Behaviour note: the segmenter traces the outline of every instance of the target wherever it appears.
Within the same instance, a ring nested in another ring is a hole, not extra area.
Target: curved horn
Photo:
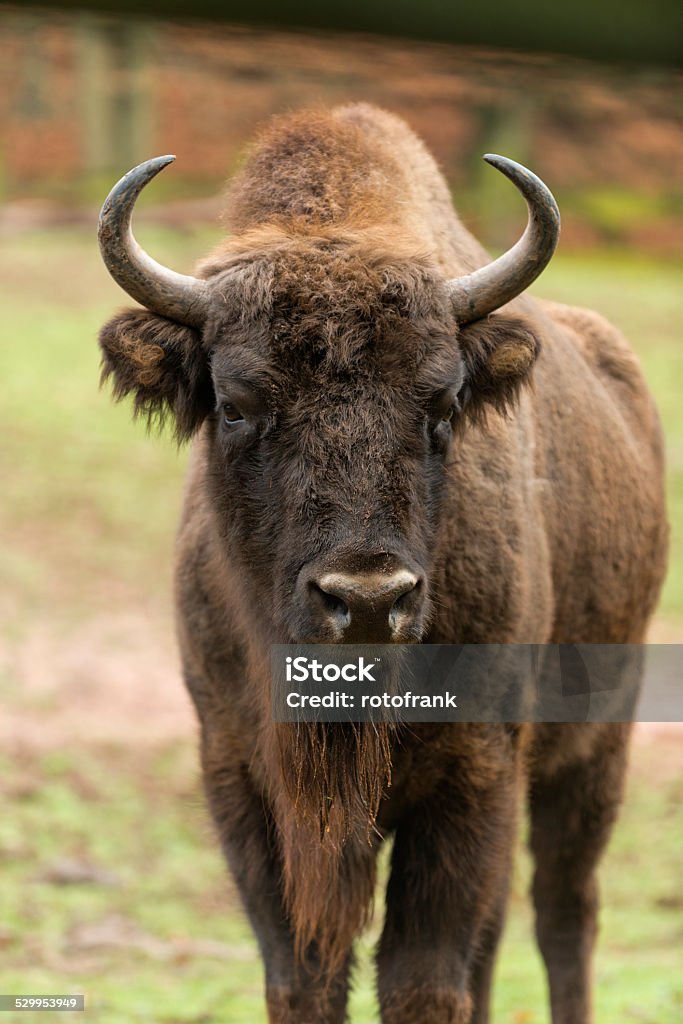
[[[522,237],[512,248],[488,265],[465,276],[450,280],[447,285],[452,301],[454,314],[458,323],[465,324],[480,319],[510,301],[526,289],[540,274],[549,262],[558,242],[560,230],[560,216],[557,204],[550,190],[536,175],[519,163],[496,154],[485,154],[484,160],[495,167],[511,181],[526,199],[529,213],[528,224]]]
[[[114,187],[105,201],[99,217],[98,234],[101,253],[105,264],[114,280],[134,299],[150,310],[188,326],[201,327],[206,319],[209,306],[209,292],[206,283],[197,278],[176,273],[153,260],[137,243],[132,233],[131,222],[134,205],[141,191],[162,169],[175,160],[175,155],[166,155],[146,161],[128,172]]]

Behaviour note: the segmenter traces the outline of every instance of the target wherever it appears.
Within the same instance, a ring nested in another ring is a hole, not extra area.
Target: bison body
[[[590,1018],[589,974],[597,907],[595,871],[620,802],[629,728],[620,724],[566,725],[438,724],[406,728],[276,725],[269,711],[269,650],[271,643],[404,640],[431,643],[640,643],[656,601],[665,567],[666,535],[659,422],[635,357],[620,333],[593,312],[517,297],[472,320],[456,313],[452,297],[489,258],[456,217],[446,183],[423,145],[399,119],[363,104],[279,119],[259,138],[229,195],[227,241],[199,267],[197,279],[162,279],[151,299],[139,282],[126,287],[152,310],[119,313],[101,332],[104,366],[118,396],[133,392],[138,412],[173,416],[179,438],[194,436],[176,562],[178,626],[185,677],[199,716],[204,784],[217,831],[263,953],[269,1020],[275,1024],[340,1024],[345,1018],[352,943],[370,911],[378,850],[393,835],[385,921],[377,956],[379,1001],[384,1024],[482,1024],[487,1021],[492,965],[503,921],[519,797],[529,795],[538,941],[547,966],[554,1024],[587,1024]]]

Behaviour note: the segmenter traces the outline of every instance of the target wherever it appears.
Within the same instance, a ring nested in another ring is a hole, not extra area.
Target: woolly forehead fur
[[[204,344],[211,349],[247,345],[277,373],[323,366],[327,372],[362,374],[381,370],[389,376],[418,373],[426,388],[442,386],[458,374],[457,326],[451,312],[445,287],[426,254],[415,251],[414,243],[393,234],[390,249],[379,231],[358,233],[321,228],[293,233],[271,225],[257,228],[223,244],[219,250],[200,264],[199,275],[210,281],[215,296],[214,313],[204,332]]]

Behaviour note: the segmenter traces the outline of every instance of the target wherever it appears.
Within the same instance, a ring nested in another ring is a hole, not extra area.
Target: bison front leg
[[[536,915],[536,933],[548,975],[553,1024],[588,1024],[592,1020],[591,999],[591,961],[597,930],[598,895],[596,869],[609,837],[622,797],[630,725],[615,723],[598,725],[546,725],[539,727],[538,752],[547,754],[534,774],[530,790],[531,829],[530,844],[535,862],[533,893]]]
[[[454,759],[447,776],[431,795],[404,818],[397,828],[387,895],[386,920],[378,951],[378,986],[383,1024],[483,1024],[488,1018],[488,997],[492,965],[503,916],[517,802],[516,764],[513,756],[505,760],[506,771],[469,771],[467,765]]]
[[[281,862],[277,845],[275,825],[262,797],[254,786],[246,766],[229,762],[210,753],[210,744],[203,742],[204,782],[209,804],[224,852],[259,944],[265,968],[266,996],[269,1024],[341,1024],[345,1020],[351,955],[333,976],[321,971],[315,948],[308,949],[303,965],[296,960],[292,931],[283,906]]]

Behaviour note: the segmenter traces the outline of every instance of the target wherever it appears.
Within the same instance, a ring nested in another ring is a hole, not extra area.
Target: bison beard
[[[293,926],[298,959],[303,962],[307,948],[315,944],[318,960],[328,977],[332,977],[347,955],[353,939],[370,915],[375,882],[375,859],[372,849],[376,828],[375,822],[383,794],[391,781],[391,738],[397,728],[392,724],[303,723],[271,725],[275,735],[265,731],[264,755],[278,762],[269,766],[268,776],[274,789],[272,797],[282,850],[285,901]]]

